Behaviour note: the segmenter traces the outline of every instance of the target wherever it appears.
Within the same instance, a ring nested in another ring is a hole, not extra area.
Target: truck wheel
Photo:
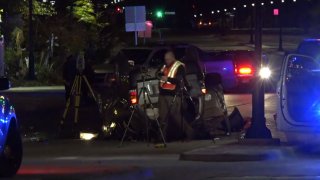
[[[22,158],[22,141],[21,136],[19,131],[18,133],[15,126],[10,126],[10,127],[6,143],[4,147],[4,151],[1,155],[0,162],[0,177],[11,177],[15,175],[19,169],[21,164]]]

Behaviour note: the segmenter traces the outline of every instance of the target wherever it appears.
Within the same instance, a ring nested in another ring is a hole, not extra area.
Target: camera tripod
[[[138,101],[142,96],[144,105],[143,103],[144,116],[146,123],[146,135],[148,146],[149,144],[149,123],[150,119],[147,116],[146,111],[147,101],[148,101],[153,112],[154,116],[154,120],[156,121],[158,129],[160,133],[162,140],[162,141],[164,144],[165,147],[166,145],[166,141],[157,116],[156,115],[154,107],[152,104],[150,96],[150,93],[148,89],[145,85],[145,76],[142,76],[142,80],[143,84],[138,95]],[[121,140],[120,147],[122,146],[128,130],[134,116],[140,105],[138,104],[134,105],[134,106],[124,133]]]
[[[87,77],[80,72],[78,72],[76,76],[71,89],[69,98],[67,100],[65,108],[62,119],[60,122],[60,127],[64,125],[65,122],[69,111],[71,106],[71,100],[74,96],[74,101],[73,105],[74,111],[74,125],[77,125],[79,120],[79,111],[81,99],[81,93],[83,81],[89,90],[94,100],[98,105],[97,100],[97,99],[92,88],[91,87],[87,78]]]

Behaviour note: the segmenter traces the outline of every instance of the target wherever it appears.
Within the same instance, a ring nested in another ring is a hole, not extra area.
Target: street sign
[[[126,32],[135,32],[135,44],[137,47],[138,43],[138,32],[141,31],[145,31],[146,29],[146,23],[145,25],[146,19],[146,10],[145,6],[128,6],[126,7],[125,8],[125,17],[126,25],[125,23]]]
[[[145,6],[127,6],[129,7],[125,7],[125,19],[126,23],[125,28],[126,26],[126,32],[130,32],[145,31],[146,29],[145,23],[146,21],[146,10]]]
[[[274,17],[275,16],[279,16],[280,11],[278,10],[280,9],[274,9],[273,12]]]

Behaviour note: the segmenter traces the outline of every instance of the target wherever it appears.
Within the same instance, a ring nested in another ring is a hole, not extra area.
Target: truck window
[[[157,68],[158,68],[164,64],[164,56],[167,50],[166,49],[162,49],[160,50],[155,52],[152,57],[150,61],[150,67]]]
[[[176,58],[176,59],[180,60],[185,56],[186,48],[181,48],[183,47],[179,48],[175,48],[174,50]]]
[[[123,49],[122,52],[128,59],[129,60],[131,60],[135,62],[133,63],[140,65],[144,64],[152,51],[151,49]]]
[[[186,67],[186,74],[197,74],[195,75],[201,74],[201,71],[199,66],[197,62],[189,61],[188,62],[184,62]]]

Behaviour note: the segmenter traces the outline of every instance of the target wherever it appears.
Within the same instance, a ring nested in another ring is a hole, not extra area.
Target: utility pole
[[[33,15],[33,0],[29,0],[29,76],[29,80],[33,80],[35,79],[34,58],[34,52],[33,54],[34,49],[33,28],[33,23],[32,19]]]
[[[252,12],[250,18],[250,42],[248,43],[253,44],[254,44],[254,28],[255,14],[255,9],[253,6]]]
[[[266,127],[265,110],[264,105],[264,93],[265,95],[264,86],[264,81],[257,76],[256,75],[255,85],[255,89],[253,90],[252,99],[252,123],[251,127],[247,130],[246,138],[263,139],[272,138],[270,130]],[[258,70],[263,66],[262,55],[262,19],[262,11],[261,0],[256,0],[255,13],[255,56]]]
[[[279,46],[278,50],[281,51],[283,51],[283,27],[282,22],[283,24],[282,19],[282,10],[281,6],[282,6],[280,3],[279,12],[278,18],[279,28]]]

